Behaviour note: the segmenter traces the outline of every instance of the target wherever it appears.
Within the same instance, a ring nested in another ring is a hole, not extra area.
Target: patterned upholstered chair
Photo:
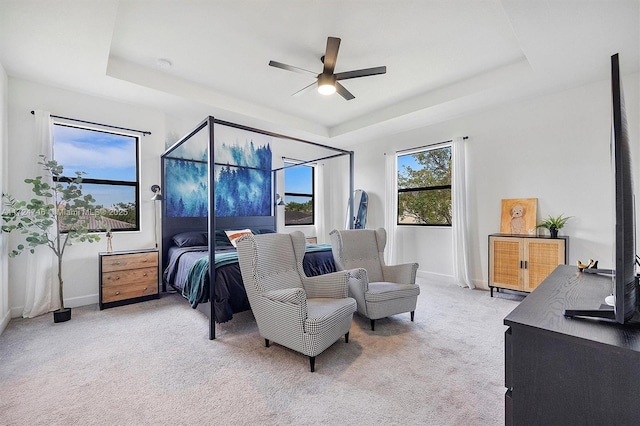
[[[282,234],[278,233],[243,236],[237,243],[237,248],[241,273],[251,308],[257,323],[260,335],[265,338],[265,345],[269,347],[269,340],[309,356],[311,372],[315,371],[315,357],[338,340],[343,334],[348,344],[349,332],[356,307],[356,301],[348,296],[348,280],[356,271],[345,271],[311,277],[307,277],[303,270],[302,262],[305,251],[305,235],[301,232],[297,231],[290,234]]]
[[[414,314],[420,289],[415,283],[418,264],[414,263],[395,265],[385,265],[383,255],[386,244],[386,231],[382,228],[375,230],[366,229],[360,230],[334,230],[330,233],[332,249],[337,271],[358,268],[364,268],[367,275],[360,280],[350,280],[349,295],[356,299],[358,313],[370,319],[371,330],[375,330],[375,320],[399,313],[410,312],[412,322],[414,318]]]

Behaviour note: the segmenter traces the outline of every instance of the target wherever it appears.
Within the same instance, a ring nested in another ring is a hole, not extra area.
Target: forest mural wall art
[[[215,167],[215,208],[217,217],[232,216],[268,216],[272,214],[271,208],[272,178],[272,154],[269,137],[256,133],[224,126],[217,126],[214,132],[216,136]],[[208,205],[208,181],[206,161],[199,160],[167,158],[165,162],[166,206],[166,214],[170,217],[207,217]]]
[[[208,186],[207,163],[199,161],[168,158],[165,161],[165,180],[166,188],[165,192],[166,214],[169,217],[206,217],[208,214]]]

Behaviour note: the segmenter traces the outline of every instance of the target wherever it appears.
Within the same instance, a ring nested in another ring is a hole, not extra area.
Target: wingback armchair
[[[315,357],[338,340],[343,334],[348,344],[349,332],[356,306],[355,299],[348,297],[348,281],[354,272],[344,271],[311,277],[305,275],[302,264],[306,242],[303,232],[296,231],[290,234],[282,234],[278,233],[243,236],[237,243],[237,248],[241,272],[250,305],[257,323],[260,335],[265,339],[265,347],[272,341],[309,356],[311,373],[315,370]]]
[[[397,314],[407,312],[411,313],[411,321],[414,321],[414,314],[420,289],[415,283],[418,264],[412,263],[393,265],[385,265],[383,254],[386,244],[386,231],[382,228],[375,230],[368,229],[356,230],[333,230],[330,234],[334,259],[337,270],[350,270],[354,268],[364,268],[366,272],[360,280],[350,280],[349,295],[357,300],[357,312],[370,319],[371,330],[375,330],[375,320]]]

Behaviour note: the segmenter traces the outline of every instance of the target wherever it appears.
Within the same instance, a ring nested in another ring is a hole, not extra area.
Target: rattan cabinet
[[[491,234],[489,238],[489,285],[492,298],[494,289],[507,289],[528,292],[533,291],[558,265],[567,263],[568,247],[568,237],[560,237],[556,238],[531,236],[500,234]]]
[[[100,283],[99,308],[103,309],[153,299],[159,297],[158,284],[159,255],[158,250],[151,249],[147,250],[141,250],[99,253],[99,271]]]

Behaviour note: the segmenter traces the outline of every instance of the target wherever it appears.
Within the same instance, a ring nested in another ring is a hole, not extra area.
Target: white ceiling
[[[619,51],[624,74],[640,70],[640,0],[349,0],[333,1],[291,0],[173,0],[0,0],[0,60],[8,75],[164,110],[170,113],[211,115],[227,120],[341,146],[369,138],[421,126],[526,97],[535,96],[609,77],[609,56]],[[326,97],[312,90],[295,97],[290,95],[314,81],[312,77],[267,66],[270,59],[320,73],[327,36],[342,38],[335,72],[386,65],[387,74],[343,81],[344,86],[357,97],[349,102],[338,95]],[[158,67],[158,58],[169,59],[171,68]]]

